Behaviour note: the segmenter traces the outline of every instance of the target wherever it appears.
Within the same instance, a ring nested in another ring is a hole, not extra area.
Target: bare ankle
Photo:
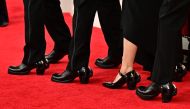
[[[134,67],[128,66],[126,67],[121,67],[120,71],[122,74],[126,74],[134,69],[132,68]]]

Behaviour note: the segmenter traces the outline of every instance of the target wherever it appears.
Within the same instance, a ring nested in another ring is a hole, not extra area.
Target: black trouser
[[[163,2],[161,6],[160,7],[159,21],[158,24],[159,24],[158,28],[158,32],[157,49],[154,64],[152,77],[152,81],[162,84],[173,81],[172,80],[173,74],[175,67],[179,62],[181,60],[179,60],[181,48],[180,43],[181,45],[181,38],[179,34],[180,34],[180,29],[182,26],[188,13],[190,6],[190,0],[163,0]]]
[[[58,0],[24,0],[24,5],[25,25],[25,41],[26,43],[24,49],[24,54],[23,63],[26,64],[32,64],[44,58],[46,43],[44,33],[44,25],[45,25],[47,29],[55,43],[55,45],[54,49],[58,51],[60,51],[67,52],[70,42],[70,38],[71,38],[69,29],[64,20],[60,6],[60,1]]]
[[[6,1],[4,0],[0,0],[0,24],[3,22],[8,22],[8,14],[7,10]]]
[[[82,67],[87,67],[89,62],[90,50],[90,44],[91,36],[93,25],[93,23],[96,11],[98,12],[98,14],[100,22],[103,32],[106,42],[109,48],[108,52],[108,56],[109,56],[113,59],[121,59],[122,53],[122,41],[120,23],[121,12],[121,8],[119,2],[119,0],[86,0],[84,4],[78,8],[78,6],[75,6],[73,20],[73,30],[74,36],[71,42],[71,48],[69,56],[69,62],[67,68],[74,71],[77,70]]]

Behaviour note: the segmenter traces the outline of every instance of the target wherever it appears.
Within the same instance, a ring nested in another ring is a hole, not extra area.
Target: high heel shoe
[[[168,83],[161,85],[157,85],[159,84],[152,82],[154,83],[152,83],[148,86],[149,87],[141,86],[136,89],[136,93],[138,97],[139,96],[141,99],[145,100],[149,100],[153,99],[159,95],[161,92],[162,96],[162,102],[165,103],[170,102],[173,96],[175,96],[177,93],[177,89],[174,84],[170,83]]]
[[[130,90],[134,90],[136,87],[136,85],[139,81],[140,83],[141,78],[139,74],[133,70],[134,71],[131,71],[124,75],[123,74],[119,72],[119,74],[121,77],[118,81],[113,83],[114,82],[107,82],[103,83],[103,86],[108,88],[115,89],[121,88],[124,84],[127,84],[127,88]]]
[[[33,64],[29,65],[27,65],[23,64],[23,63],[18,66],[11,66],[8,68],[8,72],[9,74],[18,75],[25,75],[29,74],[29,73],[32,69],[36,68],[36,71],[37,75],[43,75],[45,71],[49,66],[49,65],[46,60],[41,60]]]

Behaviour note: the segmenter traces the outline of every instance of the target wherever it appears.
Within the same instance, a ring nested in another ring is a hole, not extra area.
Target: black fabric
[[[7,10],[6,1],[4,0],[0,0],[0,24],[3,22],[8,22],[8,14]]]
[[[123,32],[123,36],[130,41],[138,46],[139,49],[137,55],[137,60],[146,67],[148,66],[149,71],[152,71],[152,81],[161,84],[166,83],[172,81],[172,77],[174,70],[175,66],[179,63],[180,58],[181,44],[181,37],[179,37],[179,32],[188,11],[190,0],[142,0],[124,0],[123,3],[122,24]]]
[[[25,42],[23,63],[26,64],[32,64],[35,62],[44,58],[45,52],[46,43],[44,33],[44,27],[45,25],[47,29],[55,43],[55,45],[54,49],[58,51],[64,51],[62,52],[68,51],[68,48],[70,43],[71,37],[69,29],[64,20],[60,6],[60,1],[58,0],[24,0],[24,6],[25,26]]]
[[[84,4],[83,5],[79,7],[75,7],[74,11],[73,22],[73,30],[74,36],[71,43],[71,50],[69,54],[69,63],[67,67],[67,69],[71,69],[75,71],[76,70],[81,68],[82,66],[87,67],[89,62],[90,50],[90,43],[93,24],[93,23],[96,11],[98,12],[98,14],[100,22],[103,32],[106,42],[109,48],[108,51],[108,55],[113,59],[121,59],[122,55],[122,41],[120,24],[121,12],[121,8],[119,2],[119,0],[86,0]]]
[[[190,0],[164,0],[163,3],[160,8],[159,19],[157,46],[154,65],[153,69],[152,80],[158,83],[163,84],[168,83],[166,82],[171,82],[172,80],[175,67],[180,61],[181,49],[181,42],[180,31],[183,24],[184,23],[189,11],[190,5]]]

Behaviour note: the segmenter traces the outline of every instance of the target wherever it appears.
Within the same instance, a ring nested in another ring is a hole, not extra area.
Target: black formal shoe
[[[69,83],[73,81],[74,81],[75,78],[78,77],[78,74],[74,72],[67,70],[64,71],[64,72],[60,74],[56,73],[52,75],[51,80],[55,82],[65,83]]]
[[[80,82],[82,84],[87,84],[89,81],[89,79],[93,74],[92,70],[90,68],[82,67],[81,69],[76,72],[71,72],[73,71],[66,70],[61,74],[56,73],[52,75],[52,76],[51,80],[55,82],[65,83],[69,83],[74,81],[75,78],[79,76]]]
[[[187,69],[186,68],[183,64],[178,64],[180,65],[177,65],[174,73],[173,80],[173,81],[177,82],[181,82],[183,78],[187,73]]]
[[[4,21],[0,23],[0,27],[4,27],[8,25],[8,22]]]
[[[124,75],[123,74],[119,72],[119,73],[121,77],[118,81],[114,83],[112,82],[107,82],[103,83],[103,87],[104,86],[108,88],[115,89],[121,88],[124,84],[127,84],[128,89],[130,90],[134,90],[136,87],[136,85],[139,81],[140,83],[141,78],[140,75],[133,70],[134,71],[131,71]]]
[[[29,73],[32,69],[36,68],[36,73],[39,75],[43,75],[45,71],[49,66],[50,65],[46,62],[48,61],[42,60],[35,63],[36,64],[28,65],[22,64],[18,66],[11,66],[8,68],[8,72],[9,74],[18,75],[24,75],[29,74]]]
[[[103,59],[99,59],[101,58],[96,59],[95,64],[97,66],[101,68],[113,68],[119,66],[121,63],[121,59],[116,60],[118,61],[112,59],[108,56]]]
[[[168,83],[161,85],[157,85],[159,84],[152,82],[154,83],[151,83],[148,87],[142,86],[138,87],[136,91],[136,93],[141,99],[145,100],[149,100],[153,99],[161,93],[162,95],[162,102],[166,103],[171,101],[172,97],[176,95],[177,93],[177,89],[174,84],[170,83]]]
[[[49,52],[51,53],[45,56],[46,60],[47,58],[48,63],[56,63],[60,60],[66,55],[69,53],[65,52],[61,52],[53,50],[54,51]]]

